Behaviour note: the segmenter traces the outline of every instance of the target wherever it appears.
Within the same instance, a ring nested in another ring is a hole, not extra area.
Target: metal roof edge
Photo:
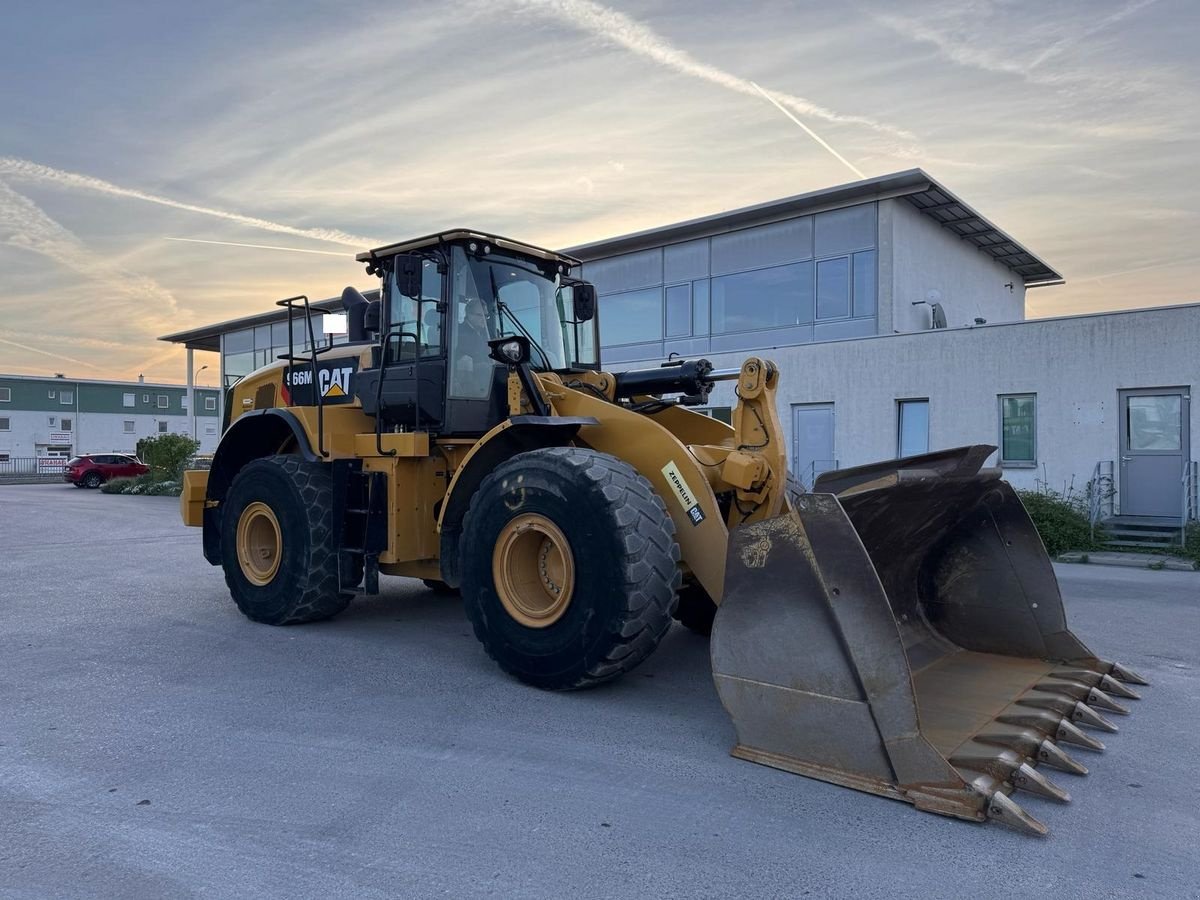
[[[10,379],[24,381],[37,381],[55,384],[85,384],[143,388],[161,388],[187,390],[187,384],[129,381],[117,379],[94,379],[84,378],[32,375],[0,372],[0,379]],[[209,391],[220,394],[220,387],[214,386],[193,385],[194,389],[198,391]]]

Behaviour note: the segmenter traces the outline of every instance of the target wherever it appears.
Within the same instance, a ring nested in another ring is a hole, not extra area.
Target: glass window
[[[806,262],[726,276],[712,279],[711,296],[711,330],[715,334],[785,326],[811,322],[813,318],[813,263]]]
[[[168,429],[168,422],[160,420],[157,424],[158,424],[158,433],[166,433]]]
[[[74,402],[74,398],[73,391],[60,391],[59,396],[59,402],[63,405],[72,405]]]
[[[872,250],[853,254],[853,316],[858,317],[875,316],[877,308],[877,285],[876,252]]]
[[[438,270],[436,261],[424,259],[422,269],[421,297],[413,298],[402,295],[392,287],[394,282],[389,281],[389,330],[405,334],[395,334],[389,338],[389,352],[391,360],[406,359],[411,361],[414,357],[416,340],[419,335],[422,358],[441,355],[442,341],[442,313],[437,309],[443,294],[443,276]]]
[[[215,411],[217,407],[217,398],[209,396],[205,398],[205,409],[209,411]]]
[[[257,350],[269,350],[272,346],[271,325],[262,325],[254,328],[254,348]]]
[[[7,387],[2,387],[4,388],[0,388],[0,402],[11,402],[11,389]]]
[[[157,408],[162,409],[168,408],[169,404],[169,399],[167,395],[157,395]]]
[[[71,418],[63,417],[60,422],[60,430],[66,432],[72,431],[73,427],[73,421]]]
[[[1132,451],[1179,451],[1182,447],[1182,409],[1181,396],[1176,395],[1128,396],[1127,437],[1128,449]]]
[[[927,399],[898,401],[898,457],[905,457],[927,453],[929,448],[929,404]]]
[[[182,409],[186,411],[188,408],[188,398],[185,393],[181,398],[181,405]]]
[[[664,248],[664,281],[668,283],[703,278],[709,276],[709,243],[707,238],[678,244],[669,245]]]
[[[287,352],[288,346],[288,330],[286,321],[274,323],[270,326],[271,330],[271,347],[275,350],[281,353]]]
[[[135,433],[135,420],[124,420],[123,425],[123,433],[127,434],[131,434]]]
[[[732,273],[754,268],[777,265],[812,258],[812,217],[803,217],[782,222],[745,229],[711,238],[712,274],[717,275]]]
[[[210,424],[205,426],[205,435],[215,435],[217,430],[215,425]]]
[[[685,284],[666,287],[666,337],[673,337],[687,336],[692,334],[692,308],[691,285]]]
[[[1036,394],[1000,396],[1001,437],[1000,460],[1001,464],[1034,464],[1036,460]]]
[[[244,330],[231,332],[225,334],[223,338],[223,349],[225,353],[239,353],[254,350],[254,336],[252,328]]]
[[[707,336],[710,331],[710,287],[709,280],[693,281],[692,290],[692,297],[693,309],[692,313],[693,329],[693,334],[700,336]]]
[[[0,417],[0,431],[10,431],[10,418],[6,417]]]
[[[123,406],[127,408],[133,408],[136,402],[136,398],[134,393],[123,393]]]
[[[834,255],[856,250],[874,248],[876,242],[875,203],[867,203],[816,214],[815,251],[817,257]]]
[[[605,295],[600,302],[600,329],[602,346],[661,340],[663,336],[663,288],[652,289]]]
[[[817,320],[846,317],[850,314],[849,257],[834,258],[817,262]]]
[[[727,425],[732,425],[732,407],[716,407],[698,410],[706,415]]]
[[[584,263],[582,277],[595,285],[598,293],[616,293],[661,284],[663,280],[663,252],[661,248],[655,248]]]

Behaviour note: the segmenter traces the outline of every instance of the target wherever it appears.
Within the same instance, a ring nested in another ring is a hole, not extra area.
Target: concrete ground
[[[384,579],[384,592],[325,624],[275,629],[244,620],[229,600],[220,571],[203,563],[199,531],[181,527],[173,499],[113,496],[57,485],[0,487],[0,896],[508,897],[1200,897],[1200,573],[1059,566],[1071,626],[1094,649],[1128,664],[1153,681],[1102,755],[1071,750],[1093,770],[1088,778],[1051,774],[1075,799],[1067,807],[1019,794],[1020,803],[1051,826],[1048,839],[919,813],[908,806],[730,758],[733,732],[711,684],[705,641],[676,627],[642,668],[607,688],[567,695],[541,693],[502,676],[472,637],[459,606],[408,580]]]

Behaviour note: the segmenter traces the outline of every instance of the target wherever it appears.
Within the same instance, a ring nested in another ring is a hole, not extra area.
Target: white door
[[[838,468],[834,450],[834,405],[830,403],[820,404],[798,404],[792,406],[792,441],[791,468],[793,476],[801,482],[806,489],[811,489],[818,475]]]

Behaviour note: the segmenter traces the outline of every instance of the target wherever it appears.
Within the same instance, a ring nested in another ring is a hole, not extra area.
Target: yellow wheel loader
[[[613,373],[600,369],[596,290],[572,275],[577,259],[497,236],[459,229],[376,249],[357,257],[382,281],[378,301],[347,288],[348,343],[319,347],[307,298],[279,301],[308,339],[227,390],[224,432],[209,470],[186,472],[181,503],[185,523],[202,527],[206,560],[222,567],[232,597],[246,617],[278,626],[335,616],[357,593],[377,593],[380,574],[420,578],[437,592],[459,592],[478,640],[501,668],[530,685],[557,690],[594,686],[631,670],[653,652],[675,618],[710,638],[715,686],[736,727],[738,757],[911,803],[923,810],[1041,833],[1046,829],[1011,798],[1016,789],[1067,800],[1038,765],[1078,774],[1087,772],[1061,745],[1101,750],[1095,731],[1117,731],[1106,714],[1123,712],[1139,676],[1094,654],[1069,631],[1050,561],[1016,494],[985,462],[995,448],[972,446],[827,473],[806,493],[791,485],[774,397],[780,372],[770,361],[751,357],[735,370],[715,370],[707,360],[675,360],[654,368]],[[697,411],[720,381],[735,381],[738,400],[730,427]]]

